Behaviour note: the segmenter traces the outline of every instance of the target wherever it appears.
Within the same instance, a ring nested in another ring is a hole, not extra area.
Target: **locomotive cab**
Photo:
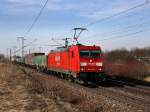
[[[102,72],[103,70],[103,64],[101,58],[101,51],[99,50],[81,50],[79,51],[80,61],[80,70],[84,72]]]
[[[75,51],[73,52],[77,51],[76,57],[79,57],[75,59],[75,56],[74,59],[75,60],[73,64],[74,66],[77,62],[78,64],[79,70],[77,74],[75,76],[76,78],[86,81],[95,81],[102,80],[102,79],[104,75],[103,58],[101,48],[98,46],[92,46],[76,45],[77,49],[76,51],[74,47],[74,49]]]

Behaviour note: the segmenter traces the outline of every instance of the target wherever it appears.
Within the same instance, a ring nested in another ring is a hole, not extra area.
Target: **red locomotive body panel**
[[[104,72],[103,67],[103,59],[101,53],[101,48],[97,46],[89,46],[77,45],[73,45],[73,46],[66,48],[60,48],[59,50],[53,51],[48,54],[48,69],[54,71],[69,74],[75,78],[80,77],[82,77],[82,74],[86,74],[91,73],[91,75],[95,73],[97,74],[102,73]]]
[[[48,59],[48,69],[56,70],[59,71],[67,73],[72,73],[70,72],[78,73],[80,68],[78,64],[79,60],[77,55],[79,55],[74,51],[77,51],[77,46],[73,46],[69,48],[63,48],[59,50],[61,51],[54,51],[50,53],[49,52]]]

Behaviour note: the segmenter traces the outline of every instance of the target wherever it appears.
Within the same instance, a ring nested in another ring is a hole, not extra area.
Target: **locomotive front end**
[[[97,46],[81,46],[79,47],[79,51],[80,67],[80,73],[79,77],[83,80],[95,81],[99,81],[104,79],[104,66],[103,64],[104,60],[102,54],[101,48]]]

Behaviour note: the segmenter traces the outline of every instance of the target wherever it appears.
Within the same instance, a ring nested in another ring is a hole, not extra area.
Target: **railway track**
[[[113,100],[115,100],[119,102],[121,102],[127,105],[129,105],[135,108],[136,109],[143,110],[145,112],[150,112],[150,97],[147,99],[137,95],[121,91],[118,91],[118,88],[116,92],[116,89],[112,88],[98,87],[97,92],[98,93],[104,95],[109,98]]]
[[[120,85],[123,87],[119,87],[115,86],[117,87],[114,86],[113,88],[124,91],[125,92],[129,92],[134,94],[144,96],[142,97],[150,98],[150,87],[138,85],[134,85],[134,87],[132,83],[132,86],[127,84],[122,84],[122,82],[118,81],[120,82],[116,81],[113,80],[113,81],[108,82],[111,84],[117,85],[121,86]]]
[[[108,80],[111,81],[106,83],[110,85],[106,87],[104,85],[100,86],[98,84],[98,89],[100,89],[96,91],[98,91],[107,97],[112,98],[110,99],[116,100],[120,102],[123,102],[128,105],[128,104],[139,109],[145,110],[143,111],[146,112],[150,112],[150,88],[146,86],[136,85],[133,83],[127,83],[115,80]]]
[[[99,95],[105,98],[110,99],[113,101],[115,101],[124,105],[129,106],[127,107],[132,107],[135,111],[146,112],[150,112],[150,97],[144,97],[143,94],[138,94],[138,95],[129,90],[130,91],[126,91],[126,92],[120,88],[120,90],[115,88],[116,87],[106,87],[99,85],[86,86],[81,86],[77,85],[73,88],[76,88],[78,91],[78,87],[81,88],[85,89],[89,92],[91,92],[91,94]],[[71,85],[74,86],[74,84]]]
[[[112,83],[120,84],[130,86],[136,87],[135,86],[138,88],[143,89],[141,88],[146,89],[150,90],[150,83],[145,83],[147,84],[142,83],[142,84],[134,82],[128,81],[126,81],[114,79],[109,78],[108,81]]]
[[[100,85],[93,85],[98,87],[94,88],[88,88],[84,86],[81,86],[78,84],[68,82],[70,85],[74,87],[74,89],[79,90],[77,89],[82,88],[86,90],[92,94],[100,95],[107,98],[118,102],[121,103],[125,104],[125,105],[133,107],[136,110],[140,110],[144,112],[150,112],[150,89],[149,87],[139,86],[141,85],[134,86],[130,84],[123,84],[123,82],[117,81],[111,81],[110,83],[109,81],[109,86],[107,85],[108,86]],[[36,70],[33,69],[35,73]],[[45,74],[45,75],[47,74],[43,73],[41,74]]]
[[[91,92],[91,94],[101,95],[102,96],[112,100],[123,104],[131,107],[142,112],[150,112],[150,100],[149,91],[147,94],[146,92],[147,96],[144,95],[146,94],[141,91],[143,90],[133,87],[130,88],[130,86],[118,87],[113,86],[108,87],[101,85],[92,85],[86,86],[84,85],[80,86],[79,84],[69,83],[70,84],[75,88],[73,89],[79,90],[77,89],[82,88],[86,90],[88,91],[86,92]],[[131,89],[126,89],[129,88]]]

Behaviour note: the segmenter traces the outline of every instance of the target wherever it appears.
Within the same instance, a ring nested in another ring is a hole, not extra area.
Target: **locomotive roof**
[[[100,50],[100,47],[98,46],[93,45],[95,46],[79,46],[78,48],[81,50],[88,50],[86,49],[91,50]]]
[[[58,47],[55,49],[50,52],[59,52],[64,51],[68,51],[70,47],[64,47],[66,46],[62,47]]]
[[[93,45],[95,46],[87,46],[79,44],[80,45],[74,45],[66,47],[65,46],[61,47],[57,47],[56,49],[50,51],[53,52],[57,52],[68,51],[70,47],[76,46],[80,49],[84,49],[82,50],[86,49],[93,50],[97,49],[98,50],[101,48],[98,46]]]

